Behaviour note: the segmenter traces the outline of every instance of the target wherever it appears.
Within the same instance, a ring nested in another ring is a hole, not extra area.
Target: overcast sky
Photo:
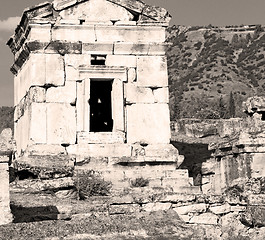
[[[173,17],[170,25],[208,25],[210,24],[218,26],[249,24],[265,24],[265,0],[143,0],[148,4],[160,6],[165,8],[170,12]],[[6,42],[12,34],[22,14],[23,10],[27,7],[35,5],[46,1],[44,0],[1,0],[0,17],[0,54],[1,58],[0,63],[0,106],[13,106],[13,77],[9,70],[10,66],[12,65],[13,57],[9,49],[5,44]]]

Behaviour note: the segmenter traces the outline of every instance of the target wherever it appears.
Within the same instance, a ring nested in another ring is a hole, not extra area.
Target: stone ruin
[[[158,7],[151,7],[141,1],[121,0],[102,0],[76,1],[56,0],[51,3],[44,3],[25,10],[15,33],[7,43],[14,55],[15,59],[11,70],[14,74],[15,102],[14,136],[16,143],[15,164],[17,169],[28,169],[39,177],[48,178],[55,175],[61,177],[69,174],[70,169],[98,171],[106,179],[116,183],[117,188],[128,187],[132,178],[148,176],[154,178],[154,185],[161,186],[161,178],[174,177],[185,176],[184,187],[189,186],[189,177],[187,171],[174,172],[184,159],[175,147],[170,144],[170,130],[169,97],[165,35],[165,31],[171,18],[166,10]]]
[[[109,214],[119,214],[173,209],[187,223],[219,226],[226,223],[228,227],[238,214],[245,213],[244,221],[252,224],[252,208],[265,205],[264,198],[265,191],[263,158],[264,152],[264,138],[263,105],[254,104],[254,98],[249,100],[245,105],[250,118],[240,121],[240,130],[223,138],[221,142],[211,144],[212,157],[202,164],[201,173],[201,185],[195,187],[187,169],[178,169],[184,159],[170,142],[171,137],[170,130],[168,81],[166,55],[165,30],[171,18],[167,11],[161,8],[148,6],[141,1],[121,0],[56,0],[51,3],[44,3],[25,10],[13,37],[7,43],[14,55],[15,60],[11,70],[14,74],[15,98],[14,136],[16,143],[14,154],[13,165],[17,172],[26,172],[43,181],[44,186],[49,185],[49,179],[70,179],[76,172],[92,170],[99,173],[105,180],[110,180],[113,184],[114,193],[119,192],[119,198],[112,199],[108,204]],[[123,195],[131,185],[132,181],[140,177],[148,179],[148,188],[132,191],[131,195]],[[265,224],[261,217],[257,220],[261,227]],[[238,194],[230,195],[235,185]],[[5,204],[6,214],[10,213],[9,205]],[[261,207],[259,216],[264,216],[265,210]],[[6,176],[7,156],[4,164]],[[72,184],[67,181],[67,187]]]
[[[6,224],[12,222],[13,219],[10,208],[9,186],[9,164],[11,160],[14,145],[13,147],[12,133],[11,129],[4,129],[0,135],[0,225]]]

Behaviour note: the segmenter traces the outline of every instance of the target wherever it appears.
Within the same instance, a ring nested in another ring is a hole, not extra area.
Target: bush
[[[112,183],[108,181],[106,181],[99,176],[95,174],[95,172],[91,170],[92,171],[86,172],[78,173],[74,180],[74,185],[78,193],[78,195],[80,200],[84,200],[92,196],[106,196],[109,194],[112,187]]]
[[[136,178],[136,179],[131,181],[131,186],[134,187],[145,187],[149,185],[149,180],[147,179],[142,178],[144,177],[138,177],[140,178]]]

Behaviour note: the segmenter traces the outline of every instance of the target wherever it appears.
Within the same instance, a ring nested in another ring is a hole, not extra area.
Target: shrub
[[[106,181],[102,178],[100,176],[96,175],[94,171],[88,171],[90,172],[86,172],[78,173],[74,180],[74,185],[78,193],[79,198],[80,200],[84,200],[92,196],[107,196],[110,192],[112,186],[112,182]]]
[[[147,179],[142,178],[144,177],[138,177],[140,178],[136,178],[136,179],[131,181],[131,186],[134,187],[145,187],[149,185],[149,180]]]

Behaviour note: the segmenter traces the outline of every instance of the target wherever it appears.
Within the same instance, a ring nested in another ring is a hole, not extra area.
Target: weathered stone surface
[[[195,195],[179,194],[169,194],[171,195],[167,195],[163,198],[161,200],[166,202],[168,201],[173,203],[184,202],[190,202],[195,201],[196,196]]]
[[[0,153],[2,152],[5,154],[0,154],[1,155],[8,155],[12,152],[14,147],[14,143],[12,137],[12,130],[10,128],[6,128],[8,129],[5,129],[1,132],[0,137]]]
[[[28,37],[28,41],[35,41],[46,42],[50,42],[51,38],[51,24],[40,24],[42,25],[36,24],[30,24],[30,32]]]
[[[25,155],[30,156],[30,155],[35,156],[39,156],[47,154],[48,155],[63,155],[65,154],[66,156],[66,151],[64,147],[60,144],[56,145],[42,144],[36,144],[28,147],[26,153],[25,151]]]
[[[257,194],[252,194],[248,196],[248,201],[250,205],[265,205],[265,194],[261,194],[255,195]]]
[[[82,51],[83,54],[99,54],[108,55],[113,54],[113,43],[100,43],[96,42],[94,43],[85,43],[81,46],[83,46]]]
[[[69,54],[81,54],[82,52],[82,42],[77,40],[78,41],[70,42],[67,37],[67,42],[62,36],[62,39],[52,41],[48,44],[45,47],[45,48],[44,52],[50,54],[58,54],[62,55]]]
[[[169,103],[169,89],[167,88],[155,88],[152,90],[154,95],[155,101],[155,103]]]
[[[30,131],[29,135],[30,139],[33,143],[42,144],[48,143],[47,142],[47,135],[46,131],[47,127],[47,113],[46,104],[44,103],[32,103],[30,107],[30,126],[29,131]]]
[[[74,105],[76,101],[76,82],[72,81],[66,81],[64,86],[60,87],[52,87],[47,89],[46,100],[46,102],[57,103],[67,103],[72,104]]]
[[[161,211],[165,211],[170,209],[172,204],[170,203],[146,203],[148,204],[144,204],[142,207],[142,211],[143,210],[147,212]]]
[[[139,86],[146,87],[168,87],[168,82],[167,67],[166,58],[164,57],[158,57],[152,56],[148,57],[142,56],[144,57],[138,57],[137,60],[137,81]]]
[[[131,67],[135,68],[136,66],[136,56],[122,55],[107,55],[106,60],[106,66],[122,66]]]
[[[124,8],[110,2],[103,0],[91,0],[86,2],[85,2],[75,6],[76,7],[71,7],[60,12],[60,16],[64,19],[81,19],[87,21],[85,22],[93,21],[97,21],[101,22],[108,21],[112,21],[110,20],[116,21],[120,20],[125,21],[129,21],[133,19],[133,15],[128,11]]]
[[[59,103],[49,103],[47,106],[47,143],[50,144],[74,144],[76,141],[76,127],[75,108],[70,105],[71,104]]]
[[[80,144],[86,144],[90,143],[95,144],[109,144],[124,143],[125,139],[125,134],[121,132],[115,132],[117,133],[111,132],[95,132],[97,133],[91,132],[78,132],[77,137],[77,143]]]
[[[42,87],[31,87],[29,90],[29,97],[30,101],[38,103],[42,103],[46,101],[46,89]]]
[[[193,216],[190,220],[190,223],[200,224],[213,225],[217,225],[218,223],[218,218],[215,214],[209,213],[204,213],[197,216]]]
[[[126,86],[126,102],[127,104],[140,103],[154,103],[155,101],[152,89],[151,88],[139,87],[137,83],[131,83],[133,84],[127,83]]]
[[[215,165],[216,163],[214,159],[211,159],[207,161],[202,163],[202,166],[201,171],[203,175],[210,174],[216,173],[215,172]]]
[[[128,143],[135,143],[140,142],[149,144],[162,143],[169,143],[170,136],[169,121],[169,109],[167,104],[134,104],[127,107],[127,126],[128,124],[127,133],[127,137]],[[156,129],[156,131],[153,130]]]
[[[70,42],[74,43],[80,41],[84,43],[94,42],[96,41],[96,37],[93,25],[74,25],[76,26],[68,25],[60,25],[62,26],[57,26],[52,28],[52,40],[54,41],[58,40],[60,41],[64,41],[67,39],[68,42]],[[75,34],[71,34],[74,30]]]
[[[200,203],[202,204],[196,204],[184,206],[178,207],[173,208],[173,210],[177,212],[180,215],[188,215],[190,213],[201,213],[206,212],[207,206],[205,203]]]
[[[148,55],[149,48],[149,44],[145,43],[134,43],[122,42],[118,42],[114,44],[114,54],[117,55]]]
[[[55,86],[63,86],[64,84],[65,79],[64,68],[64,59],[62,56],[54,54],[46,54],[46,84],[49,84]]]
[[[252,170],[251,177],[255,178],[264,177],[265,175],[265,169],[264,162],[265,164],[264,158],[265,154],[263,153],[255,153],[253,156],[253,158],[250,166]]]
[[[99,25],[95,26],[95,33],[97,37],[97,41],[102,42],[107,42],[111,41],[116,42],[125,42],[132,43],[147,42],[164,42],[165,40],[165,30],[163,27],[151,26],[153,27],[140,26],[142,27],[136,26],[112,26]],[[116,54],[115,51],[114,49],[114,54]],[[115,45],[114,48],[115,50]]]
[[[226,214],[230,212],[231,212],[231,205],[227,203],[226,204],[217,206],[211,206],[209,209],[211,212],[217,215],[218,214]]]
[[[130,145],[122,144],[124,145],[118,144],[80,144],[76,145],[72,145],[68,147],[67,146],[67,150],[68,154],[79,155],[83,156],[104,157],[116,157],[131,156],[131,147]]]

